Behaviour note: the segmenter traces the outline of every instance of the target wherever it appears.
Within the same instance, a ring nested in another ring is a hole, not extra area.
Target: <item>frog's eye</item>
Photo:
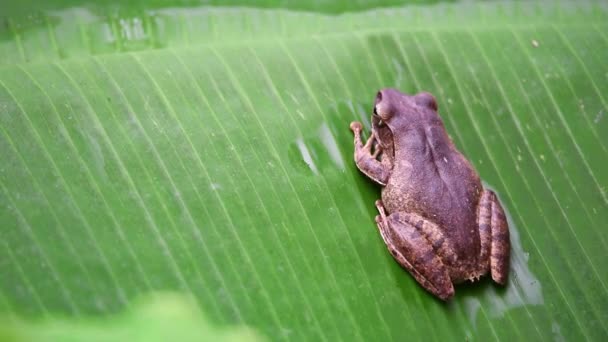
[[[418,105],[424,106],[433,110],[433,111],[437,111],[438,108],[437,103],[435,97],[431,94],[427,92],[421,92],[415,96],[415,100]]]
[[[383,101],[384,96],[383,91],[384,90],[379,90],[381,91],[378,91],[375,99],[374,108],[374,114],[381,116],[385,116],[389,114],[388,106],[387,102],[388,98]]]

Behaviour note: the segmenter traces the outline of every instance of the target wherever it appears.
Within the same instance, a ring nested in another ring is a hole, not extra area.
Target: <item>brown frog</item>
[[[483,188],[477,173],[469,162],[457,149],[447,134],[441,118],[437,115],[437,104],[433,95],[424,92],[411,96],[394,89],[382,89],[377,93],[372,119],[372,134],[364,145],[361,139],[362,124],[358,122],[351,123],[350,128],[354,132],[355,162],[360,171],[382,186],[381,200],[375,201],[379,214],[375,219],[381,235],[390,252],[400,265],[407,269],[424,288],[443,300],[451,298],[454,294],[453,284],[476,279],[490,271],[493,281],[504,285],[507,279],[509,267],[510,244],[507,220],[497,196],[491,191]]]

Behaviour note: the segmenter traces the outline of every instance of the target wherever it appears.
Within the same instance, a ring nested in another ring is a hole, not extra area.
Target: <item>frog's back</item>
[[[382,194],[384,204],[389,213],[399,211],[417,213],[435,223],[452,242],[461,262],[473,262],[479,253],[480,243],[477,226],[477,207],[482,190],[480,179],[471,165],[455,147],[445,132],[443,125],[439,124],[411,131],[396,145],[395,162],[391,176]]]

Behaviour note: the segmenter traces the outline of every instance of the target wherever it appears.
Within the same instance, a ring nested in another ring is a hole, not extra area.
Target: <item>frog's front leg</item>
[[[377,200],[376,205],[380,213],[376,218],[376,222],[380,231],[382,237],[390,252],[400,265],[407,269],[422,286],[430,292],[443,300],[447,300],[453,296],[454,290],[448,270],[439,256],[434,247],[425,236],[409,219],[410,214],[401,212],[393,213],[387,216],[381,202]]]
[[[510,247],[510,243],[508,227],[506,217],[499,201],[494,192],[484,189],[480,199],[478,210],[478,221],[481,247],[479,259],[479,263],[482,267],[481,274],[485,273],[489,265],[492,279],[503,286],[506,282],[509,269]]]
[[[350,124],[350,128],[354,133],[354,142],[355,146],[354,159],[359,170],[376,182],[382,185],[386,185],[387,182],[390,175],[390,169],[384,164],[377,160],[378,155],[381,151],[380,145],[375,143],[375,150],[372,154],[372,146],[374,145],[375,137],[372,133],[364,146],[362,142],[361,137],[362,125],[358,122],[353,122]]]

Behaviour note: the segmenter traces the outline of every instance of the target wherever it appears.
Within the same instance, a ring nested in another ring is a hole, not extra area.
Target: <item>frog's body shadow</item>
[[[488,273],[480,278],[478,281],[466,281],[459,284],[455,284],[455,291],[457,295],[455,298],[460,297],[473,296],[477,296],[488,290],[487,287],[492,287],[499,295],[505,292],[508,285],[502,286],[496,283],[491,279],[491,275]]]

